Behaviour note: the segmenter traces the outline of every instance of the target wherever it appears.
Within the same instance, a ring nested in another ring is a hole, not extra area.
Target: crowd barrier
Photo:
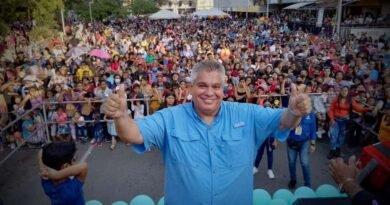
[[[54,104],[74,104],[97,103],[103,103],[103,100],[91,100],[87,101],[74,101],[52,102],[45,102],[32,108],[21,115],[16,117],[16,119],[7,124],[4,128],[0,128],[0,137],[10,128],[15,124],[22,120],[24,116],[31,113],[36,110],[40,110],[43,116],[45,131],[45,137],[46,135],[45,143],[51,142],[50,135],[49,126],[53,124],[57,124],[58,122],[48,120],[47,111],[47,107]],[[32,135],[23,140],[23,142],[10,152],[5,158],[0,161],[0,166],[4,164],[16,151],[26,144],[27,140],[33,135],[35,135],[38,129],[32,133]],[[145,97],[147,98],[131,99],[127,99],[127,102],[138,101],[140,100],[145,102],[146,115],[149,115],[150,111],[149,102],[151,98]],[[282,108],[282,97],[288,96],[288,94],[275,94],[271,95],[261,95],[261,97],[273,97],[279,98],[279,107]],[[373,135],[377,137],[379,135],[375,131],[370,128],[366,127],[361,123],[355,123],[369,132]],[[85,120],[86,123],[92,123],[96,122],[96,120]],[[309,93],[309,95],[322,95],[325,93]],[[111,122],[114,120],[99,120],[102,122]],[[68,124],[74,123],[70,120],[64,122]]]
[[[275,192],[271,195],[270,193],[263,189],[257,189],[253,190],[253,205],[294,205],[299,204],[300,199],[333,199],[333,201],[337,201],[345,202],[349,200],[347,195],[345,193],[341,193],[338,189],[331,185],[327,184],[324,184],[319,186],[316,190],[303,186],[298,188],[293,192],[287,189],[280,189]],[[147,195],[137,195],[128,202],[122,201],[117,201],[110,204],[113,205],[164,205],[164,196],[155,203],[152,198]],[[98,200],[90,200],[86,202],[86,205],[103,205],[103,203]]]
[[[25,146],[29,139],[35,136],[38,132],[44,129],[44,133],[45,139],[42,139],[42,144],[51,142],[49,127],[50,124],[55,124],[59,122],[48,121],[47,112],[47,106],[54,104],[68,104],[99,103],[103,103],[103,100],[90,100],[88,101],[75,101],[53,102],[45,102],[35,106],[28,110],[23,113],[22,115],[16,116],[16,118],[10,122],[4,127],[0,129],[0,138],[7,133],[5,132],[15,125],[16,125],[27,115],[29,115],[38,110],[42,113],[43,117],[43,124],[39,127],[34,130],[30,135],[25,138],[13,149],[7,154],[6,154],[4,158],[0,160],[0,167],[9,159],[20,149]],[[130,102],[140,100],[144,101],[146,106],[146,115],[149,115],[149,104],[150,98],[139,98],[137,99],[128,99],[127,102]],[[94,120],[89,120],[85,123],[92,123],[97,122]],[[102,122],[108,122],[114,120],[99,120]],[[66,121],[67,124],[74,123],[71,121]]]

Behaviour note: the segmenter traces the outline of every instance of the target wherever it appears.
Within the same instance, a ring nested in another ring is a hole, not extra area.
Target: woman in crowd
[[[245,81],[245,77],[244,79],[243,77],[239,79],[239,84],[235,89],[235,97],[236,101],[242,103],[246,103],[249,97],[250,97],[250,93],[249,89],[246,84]]]
[[[349,93],[349,87],[343,87],[335,100],[332,102],[328,112],[328,115],[330,119],[330,151],[328,155],[329,159],[336,157],[341,157],[341,148],[344,144],[346,134],[348,130],[347,125],[348,121],[350,120],[350,116],[352,111],[353,110],[357,112],[366,112],[370,110],[369,108],[362,108],[357,105],[356,101],[352,99]]]

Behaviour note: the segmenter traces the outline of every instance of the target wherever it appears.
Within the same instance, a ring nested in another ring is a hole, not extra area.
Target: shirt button
[[[213,152],[214,148],[210,148],[210,151]]]
[[[216,170],[213,170],[214,175],[216,172]]]

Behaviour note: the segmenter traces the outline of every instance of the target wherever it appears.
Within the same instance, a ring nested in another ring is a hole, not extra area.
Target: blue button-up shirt
[[[267,137],[271,136],[282,141],[287,138],[290,129],[279,130],[282,109],[265,108],[252,104],[245,104],[222,102],[219,112],[212,123],[208,125],[198,116],[192,103],[185,104],[162,110],[151,116],[136,121],[145,142],[140,145],[134,145],[135,151],[141,153],[150,150],[151,146],[157,146],[161,151],[165,165],[165,203],[171,205],[196,205],[200,204],[227,205],[248,205],[252,204],[253,182],[253,162],[257,149]]]
[[[295,128],[291,130],[289,137],[297,141],[305,141],[310,139],[311,140],[315,140],[317,136],[316,131],[317,131],[316,124],[316,120],[314,112],[311,112],[311,113],[305,116],[303,116],[299,126],[300,126],[301,130],[301,131],[297,133]]]

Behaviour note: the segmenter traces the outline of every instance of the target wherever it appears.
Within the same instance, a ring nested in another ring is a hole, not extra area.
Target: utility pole
[[[336,32],[339,36],[340,34],[340,27],[342,15],[342,0],[339,0],[338,10],[337,17]]]
[[[269,17],[269,1],[271,0],[267,0],[266,13],[267,20]]]
[[[249,0],[247,0],[247,6],[246,15],[246,19],[248,19],[249,5]]]
[[[64,9],[61,9],[61,15],[62,27],[64,35],[65,35],[65,28],[64,13]]]
[[[92,17],[92,4],[94,3],[93,0],[91,1],[89,1],[89,6],[90,20],[91,24],[93,20]]]

